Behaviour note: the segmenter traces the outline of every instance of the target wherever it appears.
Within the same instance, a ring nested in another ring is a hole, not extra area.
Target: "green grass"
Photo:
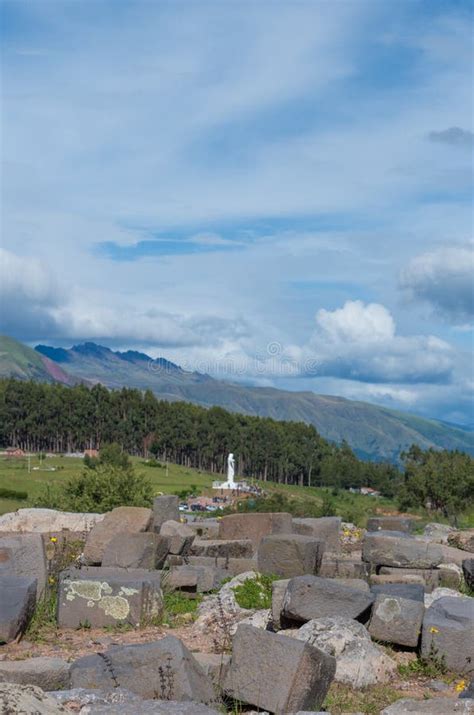
[[[19,491],[26,491],[28,495],[28,501],[13,499],[0,499],[0,514],[29,506],[40,493],[44,484],[60,484],[66,481],[71,477],[80,473],[84,467],[82,458],[72,458],[56,456],[46,458],[41,463],[37,456],[31,458],[31,472],[28,472],[28,458],[6,458],[0,456],[0,488],[4,488]],[[168,471],[165,467],[150,467],[143,465],[141,459],[133,458],[132,460],[137,471],[142,473],[149,478],[153,486],[155,495],[172,493],[186,489],[194,485],[202,492],[211,488],[212,482],[216,476],[172,464],[168,464]],[[34,466],[44,470],[54,466],[57,471],[41,471],[33,470]]]
[[[59,484],[80,473],[83,468],[83,459],[57,456],[45,458],[41,463],[37,456],[31,457],[31,470],[29,474],[27,458],[7,458],[0,456],[0,488],[28,492],[28,501],[0,498],[0,514],[29,506],[40,493],[44,484]],[[298,507],[310,514],[328,498],[332,501],[336,515],[359,526],[365,526],[368,516],[379,510],[390,512],[396,512],[396,503],[392,500],[355,494],[340,490],[334,495],[331,489],[312,487],[301,487],[294,485],[280,485],[268,482],[262,482],[258,484],[270,494],[277,493],[283,494]],[[153,486],[155,495],[173,493],[188,489],[194,484],[201,494],[212,494],[212,482],[219,476],[172,464],[165,466],[144,466],[142,458],[132,458],[135,469],[149,478]],[[474,509],[460,517],[459,526],[464,529],[474,525]],[[421,509],[413,512],[422,516],[423,524],[429,521],[444,521],[437,516],[427,515]],[[34,466],[44,470],[54,466],[57,471],[34,471]]]

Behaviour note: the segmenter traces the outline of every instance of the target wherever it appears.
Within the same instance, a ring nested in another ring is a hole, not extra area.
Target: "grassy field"
[[[47,458],[41,461],[36,457],[31,457],[30,464],[31,472],[28,471],[28,458],[10,458],[0,457],[0,487],[28,493],[28,501],[0,498],[0,514],[28,506],[40,492],[45,483],[60,483],[81,472],[84,467],[82,459],[57,456]],[[134,467],[149,478],[153,485],[156,496],[160,493],[173,493],[190,487],[194,485],[202,492],[210,489],[215,476],[171,464],[166,467],[151,467],[143,465],[143,459],[133,458]],[[54,467],[56,471],[46,471]]]
[[[7,458],[0,455],[0,488],[27,492],[28,500],[21,500],[0,498],[0,514],[13,511],[19,508],[30,506],[46,483],[60,483],[81,472],[84,467],[82,459],[58,456],[50,457],[40,461],[38,456],[31,457],[29,472],[27,458]],[[289,486],[261,482],[260,485],[269,493],[280,493],[291,501],[306,507],[319,506],[329,498],[337,514],[359,526],[364,526],[369,515],[376,513],[396,513],[396,503],[387,499],[365,496],[342,491],[335,493],[327,489],[309,487]],[[212,483],[218,476],[173,464],[158,466],[147,466],[142,459],[132,458],[136,470],[146,475],[152,483],[156,495],[163,493],[174,493],[196,486],[200,494],[212,494]],[[463,528],[474,526],[474,510],[461,517],[459,525]],[[444,521],[422,513],[419,509],[413,512],[421,517],[420,526],[430,520]],[[53,467],[56,471],[48,471]]]
[[[46,483],[60,483],[81,472],[83,468],[83,459],[57,456],[41,460],[36,456],[31,458],[29,468],[27,458],[10,458],[0,457],[0,487],[28,493],[28,500],[0,499],[0,514],[31,505]],[[195,485],[201,494],[212,493],[212,483],[216,476],[172,464],[165,466],[147,466],[141,459],[132,458],[136,470],[146,475],[152,482],[156,496],[160,493],[174,493]],[[340,491],[336,496],[330,495],[336,510],[349,520],[362,524],[367,516],[376,510],[393,511],[396,506],[387,500],[352,494]],[[320,506],[329,493],[325,489],[279,485],[271,483],[260,483],[268,493],[280,493],[299,504]]]

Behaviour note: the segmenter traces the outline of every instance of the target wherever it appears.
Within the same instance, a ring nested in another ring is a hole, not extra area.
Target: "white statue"
[[[235,462],[233,453],[229,453],[227,461],[227,481],[229,488],[233,488],[235,484],[234,480],[235,466]]]

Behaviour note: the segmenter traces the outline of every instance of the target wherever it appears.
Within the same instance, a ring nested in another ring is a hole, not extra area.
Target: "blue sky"
[[[219,376],[296,390],[303,389],[366,400],[460,423],[474,424],[472,409],[473,286],[472,179],[472,3],[435,0],[272,1],[136,0],[2,0],[2,16],[2,330],[24,341],[68,345],[88,338],[119,348],[134,347]]]

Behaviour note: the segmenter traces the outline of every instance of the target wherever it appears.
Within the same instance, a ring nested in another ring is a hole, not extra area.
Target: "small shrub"
[[[271,608],[272,602],[272,583],[279,577],[271,575],[259,575],[255,578],[251,579],[247,579],[241,584],[233,588],[236,600],[239,606],[246,609],[266,609]]]
[[[202,600],[202,596],[197,594],[191,594],[195,597],[190,597],[185,593],[178,591],[168,591],[164,590],[164,609],[163,616],[159,621],[172,627],[179,624],[183,619],[186,614],[191,614],[193,621],[197,615],[198,607]],[[155,623],[154,625],[159,625]]]

